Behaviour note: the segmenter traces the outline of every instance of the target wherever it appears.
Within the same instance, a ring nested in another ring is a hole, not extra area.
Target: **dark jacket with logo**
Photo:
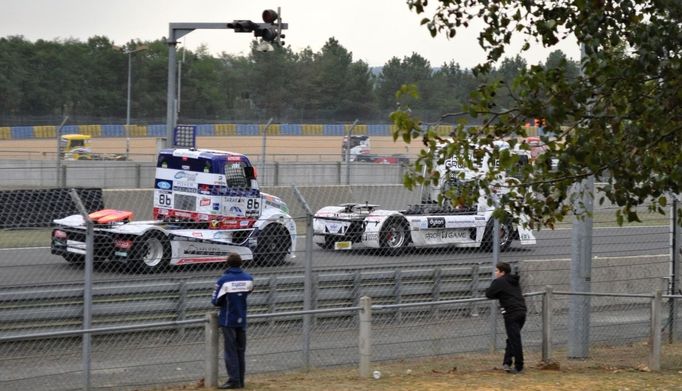
[[[518,275],[505,274],[504,276],[494,279],[485,293],[486,297],[490,299],[498,299],[500,304],[501,310],[505,317],[518,314],[525,314],[527,310],[524,298],[522,294],[519,282],[520,278]]]
[[[220,307],[219,318],[219,325],[225,327],[236,327],[246,328],[247,306],[247,296],[253,289],[253,277],[239,268],[231,267],[220,277],[216,283],[212,298],[212,304]]]

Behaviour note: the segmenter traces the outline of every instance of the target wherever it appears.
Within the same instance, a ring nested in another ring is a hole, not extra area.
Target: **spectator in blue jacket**
[[[228,379],[219,389],[237,389],[244,388],[245,362],[247,315],[247,296],[253,289],[253,276],[241,270],[242,260],[239,254],[233,253],[227,257],[228,270],[217,280],[212,297],[212,305],[220,307],[219,318],[219,324],[222,330],[224,338],[224,357]]]

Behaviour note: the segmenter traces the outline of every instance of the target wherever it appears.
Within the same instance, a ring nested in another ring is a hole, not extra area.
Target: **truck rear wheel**
[[[381,249],[384,249],[388,255],[392,255],[398,253],[410,243],[410,233],[409,224],[403,219],[399,217],[390,217],[383,226],[380,233],[380,243]]]
[[[254,252],[254,259],[257,264],[265,266],[270,266],[282,264],[291,246],[291,237],[289,232],[284,226],[275,223],[267,225],[258,235],[258,239],[257,246]]]
[[[500,247],[500,251],[505,251],[510,247],[514,237],[513,232],[513,227],[510,219],[506,219],[505,221],[500,221],[499,241]],[[483,239],[482,245],[483,249],[488,251],[492,251],[493,247],[493,241],[494,219],[490,219],[487,224]]]
[[[159,232],[152,231],[145,234],[134,240],[128,261],[128,269],[133,272],[140,273],[146,273],[162,271],[169,265],[171,256],[171,249],[169,240],[165,235]]]

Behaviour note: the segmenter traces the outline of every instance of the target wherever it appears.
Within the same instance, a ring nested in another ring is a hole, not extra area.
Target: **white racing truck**
[[[491,249],[493,244],[493,208],[487,205],[487,198],[482,194],[475,206],[456,208],[449,205],[439,205],[436,201],[441,190],[460,180],[457,174],[463,172],[465,181],[473,179],[484,170],[472,171],[458,165],[457,159],[449,158],[438,168],[441,180],[439,186],[428,189],[422,204],[410,205],[406,210],[382,210],[378,205],[353,203],[323,207],[315,213],[313,222],[314,236],[313,241],[322,248],[341,250],[356,248],[368,248],[383,249],[386,253],[395,254],[410,246],[418,248],[441,247],[462,247]],[[508,221],[502,221],[500,225],[499,240],[501,250],[508,249],[513,240],[519,240],[522,245],[534,245],[536,240],[532,231]],[[509,143],[496,141],[495,148],[509,148]],[[480,166],[487,167],[487,156]]]
[[[239,253],[245,261],[252,260],[260,264],[278,264],[294,254],[296,239],[296,227],[287,206],[280,198],[260,192],[256,178],[256,171],[246,156],[238,153],[200,149],[165,149],[159,153],[155,175],[153,221],[132,221],[133,212],[107,209],[89,214],[95,224],[94,253],[95,261],[114,261],[123,263],[131,270],[141,272],[157,271],[167,267],[191,264],[224,262],[229,253]],[[55,227],[52,232],[51,253],[65,257],[68,262],[83,262],[85,258],[86,226],[82,215],[74,215],[54,220]]]

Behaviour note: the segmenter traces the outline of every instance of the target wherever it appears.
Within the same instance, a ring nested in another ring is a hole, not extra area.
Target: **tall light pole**
[[[142,51],[148,49],[148,48],[145,44],[134,49],[124,51],[124,53],[128,55],[128,69],[127,92],[127,98],[126,121],[125,131],[126,135],[126,148],[125,152],[126,160],[130,159],[129,158],[130,144],[130,132],[129,128],[130,124],[131,108],[132,80],[132,54],[136,52]]]

